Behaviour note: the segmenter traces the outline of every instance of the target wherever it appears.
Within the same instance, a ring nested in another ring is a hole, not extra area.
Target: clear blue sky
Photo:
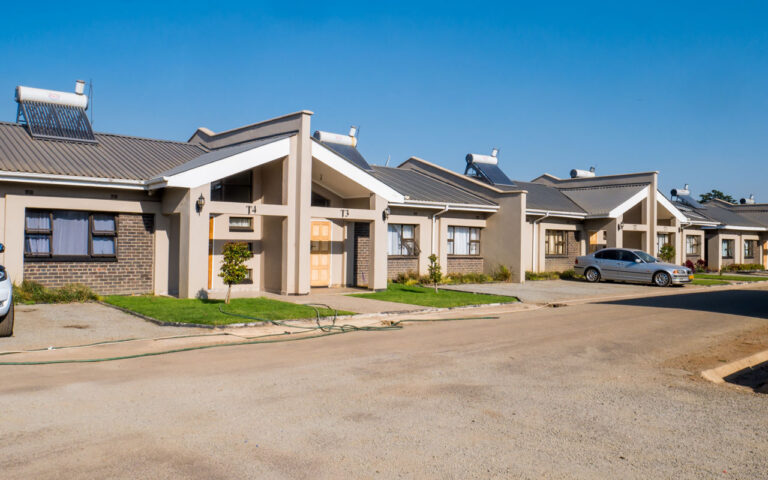
[[[738,198],[754,192],[759,201],[768,202],[768,8],[764,2],[599,2],[579,2],[515,4],[448,3],[302,2],[249,2],[97,3],[61,2],[6,2],[0,20],[0,66],[1,120],[15,121],[14,87],[18,84],[71,91],[77,77],[94,81],[95,130],[185,141],[200,125],[219,131],[302,109],[314,110],[313,128],[345,132],[350,124],[360,125],[360,149],[372,163],[383,164],[389,154],[395,166],[413,154],[461,171],[467,152],[486,153],[499,146],[501,167],[514,179],[528,180],[544,172],[566,177],[571,168],[596,166],[599,174],[660,170],[663,191],[688,182],[696,194],[718,187]]]

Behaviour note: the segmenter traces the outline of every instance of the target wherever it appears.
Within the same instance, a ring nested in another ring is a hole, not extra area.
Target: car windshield
[[[644,252],[640,251],[635,251],[634,253],[640,257],[644,262],[649,263],[656,263],[660,261],[656,258]]]

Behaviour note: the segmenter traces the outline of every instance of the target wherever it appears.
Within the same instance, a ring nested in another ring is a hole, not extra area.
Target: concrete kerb
[[[705,379],[717,384],[721,384],[725,382],[726,377],[740,371],[768,361],[768,350],[766,350],[716,368],[706,370],[701,372],[701,376]]]

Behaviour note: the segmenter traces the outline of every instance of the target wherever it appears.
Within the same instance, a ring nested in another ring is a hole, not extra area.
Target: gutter
[[[134,190],[146,190],[146,182],[142,180],[119,179],[95,177],[76,176],[52,174],[28,173],[24,173],[4,171],[0,171],[0,181],[53,185],[58,185],[111,188]]]
[[[498,206],[490,206],[475,204],[468,204],[438,203],[422,201],[410,200],[404,203],[390,203],[390,206],[421,209],[439,209],[448,207],[452,210],[461,211],[487,212],[492,213],[496,212],[501,208]]]

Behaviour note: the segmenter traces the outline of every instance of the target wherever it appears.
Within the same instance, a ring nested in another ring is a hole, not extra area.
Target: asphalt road
[[[714,385],[698,379],[696,373],[669,366],[671,359],[709,349],[710,345],[768,324],[768,290],[763,288],[554,308],[510,314],[501,319],[412,325],[401,331],[358,333],[284,344],[242,346],[99,364],[0,368],[0,476],[4,478],[312,478],[766,478],[768,470],[768,397],[735,387]]]

